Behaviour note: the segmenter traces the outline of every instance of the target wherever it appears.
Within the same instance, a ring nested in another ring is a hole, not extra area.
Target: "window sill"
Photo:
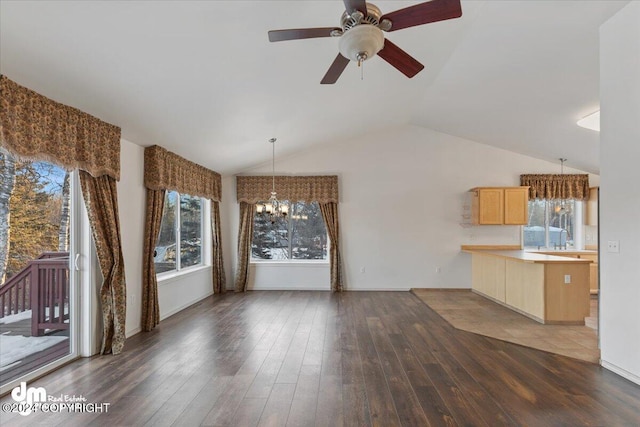
[[[168,283],[181,278],[198,273],[202,271],[211,269],[211,265],[200,265],[186,268],[179,271],[175,271],[157,274],[156,276],[158,284]]]
[[[308,260],[302,261],[280,260],[269,260],[259,261],[251,260],[249,265],[257,266],[257,265],[269,267],[318,267],[329,266],[330,264],[328,260]]]

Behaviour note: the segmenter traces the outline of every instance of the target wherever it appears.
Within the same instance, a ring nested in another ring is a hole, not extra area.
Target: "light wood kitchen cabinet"
[[[589,190],[589,197],[587,203],[587,219],[586,224],[590,226],[598,226],[598,205],[599,187],[591,187]]]
[[[476,225],[526,225],[528,222],[528,187],[477,187],[472,189],[472,223]]]

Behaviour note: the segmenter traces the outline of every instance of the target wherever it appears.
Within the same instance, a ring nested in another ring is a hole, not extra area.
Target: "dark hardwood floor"
[[[364,426],[500,426],[640,426],[640,387],[598,366],[454,329],[410,292],[288,292],[273,291],[213,296],[166,320],[153,332],[141,333],[128,340],[123,355],[81,359],[29,385],[45,388],[49,396],[82,395],[91,403],[111,403],[107,413],[35,413],[25,417],[0,412],[2,425],[119,426],[219,425]],[[1,403],[10,402],[11,396],[4,396]]]

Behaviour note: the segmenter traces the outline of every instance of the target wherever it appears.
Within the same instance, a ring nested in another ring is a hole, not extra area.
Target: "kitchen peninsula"
[[[584,318],[590,314],[590,297],[589,284],[591,259],[577,258],[529,252],[522,250],[503,250],[481,249],[470,246],[462,246],[462,251],[472,254],[472,288],[475,292],[544,324],[567,324],[584,325]]]

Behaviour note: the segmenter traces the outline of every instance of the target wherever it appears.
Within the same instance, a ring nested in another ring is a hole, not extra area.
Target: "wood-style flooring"
[[[141,333],[129,339],[121,355],[81,359],[29,385],[45,388],[49,396],[81,395],[92,403],[110,403],[108,413],[12,415],[0,412],[2,425],[93,426],[193,426],[201,425],[276,426],[457,426],[640,426],[640,387],[594,364],[539,351],[455,329],[410,292],[345,292],[337,295],[326,292],[267,291],[213,296],[163,321],[152,333]],[[2,403],[11,402],[11,396],[4,396]]]

